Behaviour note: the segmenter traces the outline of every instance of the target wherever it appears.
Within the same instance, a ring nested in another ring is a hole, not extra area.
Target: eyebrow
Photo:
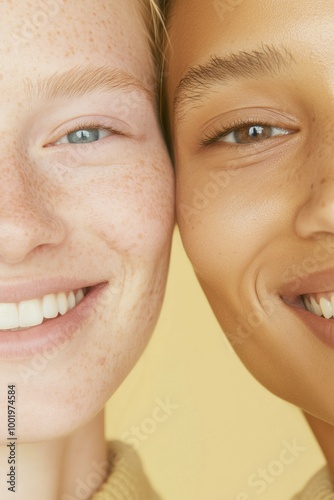
[[[204,94],[213,89],[217,84],[222,85],[238,79],[256,79],[267,76],[274,76],[284,69],[290,66],[294,61],[293,57],[287,49],[266,45],[262,45],[260,50],[254,50],[250,52],[242,51],[231,54],[223,58],[215,55],[210,57],[207,63],[190,68],[179,83],[175,91],[173,103],[174,112],[181,120],[182,116],[182,110],[189,101],[200,101]]]
[[[123,70],[117,69],[113,69],[107,66],[88,66],[86,67],[78,66],[64,72],[58,72],[46,78],[41,78],[34,82],[28,78],[25,83],[30,95],[36,95],[52,99],[63,97],[76,98],[95,91],[112,91],[119,90],[127,92],[138,90],[144,93],[151,99],[154,97],[154,92],[148,88],[137,78]]]

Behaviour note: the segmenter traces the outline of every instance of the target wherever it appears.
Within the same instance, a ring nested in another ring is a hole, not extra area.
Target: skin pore
[[[0,4],[1,43],[2,47],[0,58],[1,118],[0,171],[1,181],[0,214],[0,321],[8,321],[0,330],[0,415],[4,416],[0,430],[0,469],[7,474],[7,384],[16,384],[16,452],[18,477],[15,498],[36,500],[74,498],[79,479],[84,482],[95,469],[93,464],[106,464],[107,447],[104,435],[103,406],[131,369],[146,346],[156,321],[164,293],[174,216],[173,201],[173,173],[158,123],[155,90],[155,70],[140,2],[107,0],[58,3],[58,9],[48,11],[48,22],[38,24],[39,12],[34,2],[14,3],[8,0]],[[74,308],[40,324],[29,319],[31,326],[18,329],[8,311],[23,311],[25,301],[35,300],[29,311],[36,310],[46,295],[49,302],[77,295],[80,289],[82,296]],[[0,497],[5,500],[13,497],[3,477],[0,482]],[[107,473],[100,473],[100,484],[104,481]],[[91,487],[87,499],[93,494],[97,487]]]
[[[310,0],[294,2],[267,0],[245,0],[233,8],[224,8],[225,2],[174,0],[168,13],[167,26],[170,42],[166,50],[166,96],[169,130],[174,152],[177,181],[177,216],[183,243],[203,289],[217,318],[238,355],[253,375],[269,390],[303,409],[321,445],[334,475],[334,349],[334,325],[332,299],[334,292],[334,99],[334,57],[332,47],[334,31],[334,3],[326,0],[316,5]]]

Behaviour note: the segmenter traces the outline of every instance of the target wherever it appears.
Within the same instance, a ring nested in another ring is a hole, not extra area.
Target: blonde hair
[[[139,0],[144,10],[144,17],[146,25],[149,38],[149,42],[152,53],[154,57],[154,62],[159,65],[160,64],[162,33],[164,29],[164,25],[163,16],[160,6],[164,3],[160,0]]]
[[[160,117],[162,117],[162,89],[164,65],[164,45],[168,37],[165,28],[165,9],[167,4],[167,0],[140,0],[145,10],[145,19],[149,37],[149,41],[156,68],[156,73],[157,95],[159,103]]]

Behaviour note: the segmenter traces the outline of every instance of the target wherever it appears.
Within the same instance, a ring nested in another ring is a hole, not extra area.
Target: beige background
[[[231,349],[212,314],[183,250],[177,230],[174,241],[168,287],[162,314],[149,347],[131,374],[109,403],[107,409],[107,433],[109,438],[121,438],[136,445],[145,465],[146,471],[164,500],[288,500],[325,461],[299,410],[273,396],[252,378]],[[251,476],[255,482],[261,468],[267,471],[267,479],[252,486],[248,481]],[[288,444],[297,446],[296,456],[283,452]],[[282,464],[282,457],[289,457],[290,464]],[[170,407],[163,407],[169,401]]]

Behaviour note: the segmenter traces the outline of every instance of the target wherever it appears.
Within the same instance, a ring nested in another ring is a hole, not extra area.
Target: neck
[[[322,450],[327,461],[328,466],[331,473],[332,477],[334,477],[334,426],[315,417],[304,412],[304,414],[319,444]]]
[[[88,500],[105,480],[108,474],[107,459],[107,447],[104,435],[104,415],[103,410],[87,424],[72,434],[60,439],[55,439],[51,441],[25,444],[16,443],[16,488],[15,499],[20,500],[34,498],[34,500],[59,500],[74,500],[78,498]],[[13,492],[8,490],[7,478],[0,481],[0,499],[8,500],[13,498]],[[7,465],[0,470],[5,471],[4,477],[9,470],[7,446],[0,446],[0,463]]]

